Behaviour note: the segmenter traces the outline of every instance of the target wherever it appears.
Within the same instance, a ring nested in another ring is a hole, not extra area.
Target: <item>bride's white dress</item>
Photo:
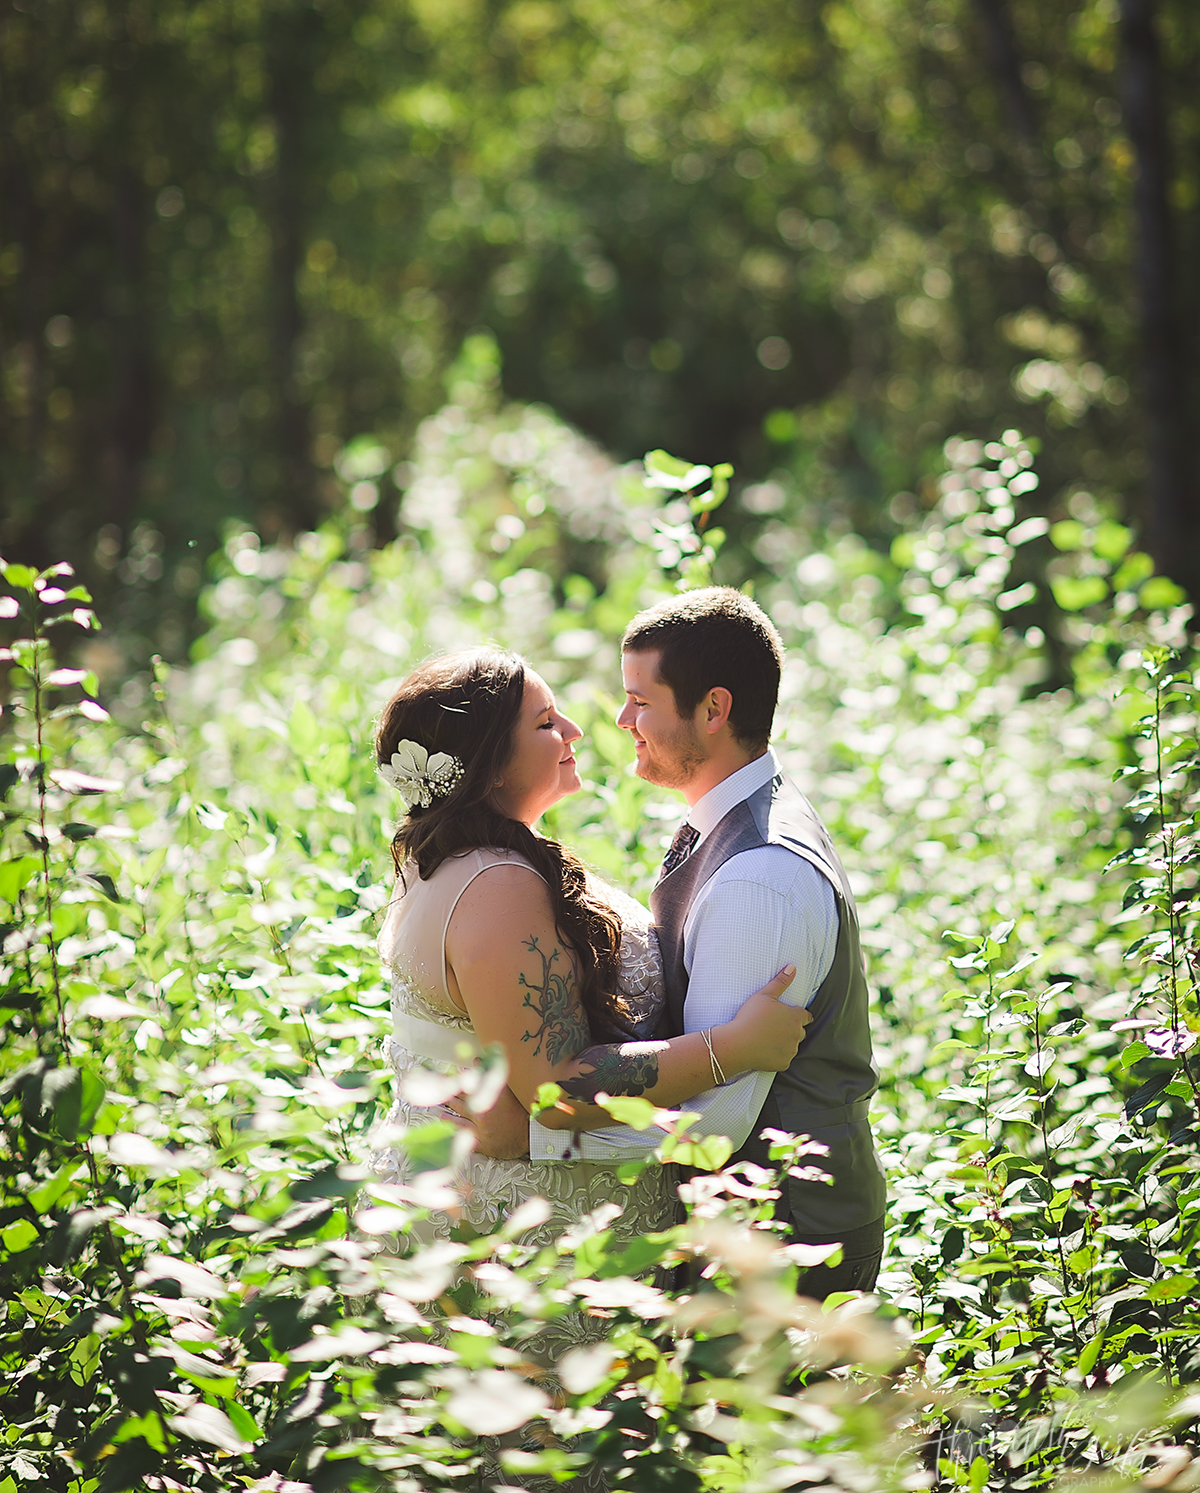
[[[427,882],[420,879],[413,865],[399,881],[378,941],[381,957],[391,972],[393,1034],[387,1042],[388,1058],[398,1080],[395,1103],[389,1119],[392,1124],[418,1125],[432,1116],[403,1097],[403,1080],[418,1067],[455,1071],[457,1046],[475,1039],[470,1019],[451,999],[446,983],[445,934],[455,906],[468,885],[490,866],[520,864],[537,874],[525,859],[508,852],[481,848],[447,859]],[[669,1227],[675,1221],[677,1202],[673,1169],[651,1164],[633,1184],[619,1182],[614,1167],[594,1162],[546,1162],[494,1159],[474,1153],[455,1178],[462,1200],[461,1217],[480,1233],[490,1232],[527,1198],[546,1198],[552,1211],[546,1222],[522,1238],[532,1243],[551,1242],[604,1204],[616,1204],[622,1211],[609,1225],[620,1240]],[[633,899],[601,882],[591,886],[617,913],[623,925],[618,990],[635,1036],[647,1040],[653,1035],[664,999],[661,959],[648,912]],[[402,1181],[406,1169],[402,1149],[378,1156],[376,1166],[384,1180]],[[447,1234],[454,1220],[436,1214],[431,1223],[435,1234]]]

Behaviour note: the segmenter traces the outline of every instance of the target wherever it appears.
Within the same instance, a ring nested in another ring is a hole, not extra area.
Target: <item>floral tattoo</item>
[[[518,982],[526,991],[522,1004],[533,1012],[541,1023],[536,1031],[526,1031],[522,1036],[522,1042],[536,1042],[532,1056],[540,1055],[544,1043],[547,1060],[553,1065],[571,1058],[587,1044],[590,1034],[575,989],[575,971],[569,966],[564,974],[551,969],[559,958],[560,948],[556,945],[549,957],[541,950],[537,936],[525,940],[525,946],[540,957],[542,968],[540,981],[530,982],[522,972]]]
[[[591,1070],[575,1077],[559,1080],[559,1085],[568,1096],[589,1103],[594,1103],[596,1094],[601,1093],[617,1096],[638,1096],[657,1085],[659,1077],[658,1054],[667,1049],[667,1042],[632,1042],[616,1045],[595,1045],[579,1053],[578,1062]]]

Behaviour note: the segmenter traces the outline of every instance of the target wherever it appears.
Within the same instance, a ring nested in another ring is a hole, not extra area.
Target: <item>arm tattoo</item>
[[[588,1043],[590,1035],[575,989],[575,973],[571,967],[563,974],[552,972],[551,966],[559,959],[560,950],[557,944],[548,958],[540,949],[537,937],[532,937],[524,942],[529,950],[538,954],[542,965],[540,983],[530,983],[522,972],[519,977],[519,985],[526,990],[522,1005],[530,1009],[541,1021],[537,1031],[522,1033],[522,1042],[536,1041],[533,1056],[540,1055],[544,1042],[547,1060],[553,1065],[564,1059],[570,1059]]]
[[[646,1089],[656,1087],[659,1077],[658,1054],[668,1048],[667,1042],[631,1042],[617,1045],[595,1045],[578,1054],[579,1063],[587,1066],[592,1071],[559,1081],[559,1085],[568,1096],[593,1104],[597,1093],[624,1096],[640,1096]]]

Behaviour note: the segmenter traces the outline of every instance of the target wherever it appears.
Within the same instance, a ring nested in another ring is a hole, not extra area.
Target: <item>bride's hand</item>
[[[711,1034],[718,1060],[728,1076],[749,1071],[781,1071],[787,1068],[796,1054],[812,1016],[808,1009],[782,1003],[780,998],[795,978],[796,966],[789,964],[763,987],[748,998],[730,1022],[713,1030]]]
[[[472,1114],[461,1099],[441,1106],[442,1113],[460,1128],[469,1129],[476,1137],[476,1152],[489,1157],[510,1160],[525,1158],[529,1151],[529,1116],[511,1090],[506,1087],[490,1110],[479,1114]]]

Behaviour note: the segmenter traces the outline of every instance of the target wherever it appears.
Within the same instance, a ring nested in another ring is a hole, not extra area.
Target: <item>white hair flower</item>
[[[433,799],[446,796],[454,790],[464,773],[463,763],[457,758],[447,753],[431,754],[416,742],[406,740],[400,742],[388,763],[381,764],[378,769],[380,776],[399,792],[407,808],[428,807]]]

